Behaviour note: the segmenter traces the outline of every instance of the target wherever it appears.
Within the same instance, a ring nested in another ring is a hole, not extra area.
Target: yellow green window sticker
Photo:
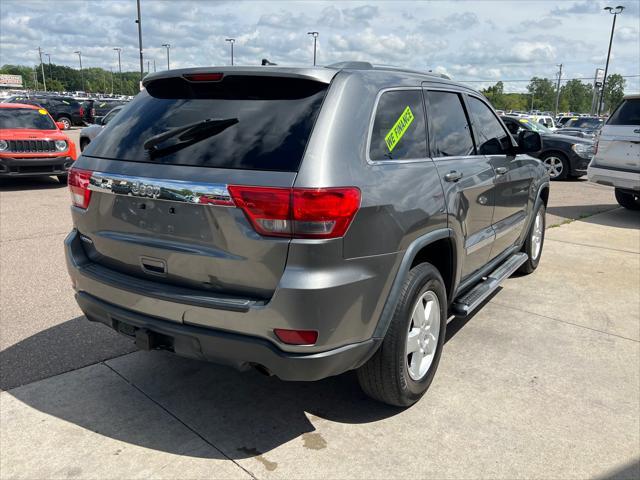
[[[389,150],[391,152],[400,141],[414,120],[414,116],[409,106],[407,106],[393,126],[386,135],[384,139]]]

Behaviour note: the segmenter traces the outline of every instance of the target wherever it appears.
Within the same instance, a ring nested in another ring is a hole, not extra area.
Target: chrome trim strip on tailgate
[[[182,181],[132,176],[99,172],[93,172],[89,184],[89,190],[118,195],[129,196],[184,203],[205,205],[226,206],[235,206],[225,184],[214,184]]]

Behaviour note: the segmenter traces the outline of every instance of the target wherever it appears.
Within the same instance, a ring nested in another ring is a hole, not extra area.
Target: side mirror
[[[522,130],[518,135],[518,141],[517,139],[518,146],[517,153],[534,153],[542,150],[542,140],[540,134],[537,132],[526,130]]]
[[[64,130],[65,128],[65,124],[62,122],[55,122],[56,125],[59,130]]]

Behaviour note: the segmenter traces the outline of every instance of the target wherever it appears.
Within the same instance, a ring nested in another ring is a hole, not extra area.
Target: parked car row
[[[83,126],[95,123],[95,118],[104,116],[112,109],[117,106],[124,105],[128,101],[121,99],[86,99],[81,101],[73,97],[48,94],[26,94],[22,95],[15,95],[5,98],[1,103],[17,103],[35,105],[48,111],[54,120],[63,124],[65,130],[75,126]]]

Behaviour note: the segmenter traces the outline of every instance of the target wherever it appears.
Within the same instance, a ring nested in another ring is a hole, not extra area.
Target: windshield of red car
[[[0,108],[0,129],[26,129],[49,130],[56,130],[56,126],[47,112],[43,109],[11,108]]]

